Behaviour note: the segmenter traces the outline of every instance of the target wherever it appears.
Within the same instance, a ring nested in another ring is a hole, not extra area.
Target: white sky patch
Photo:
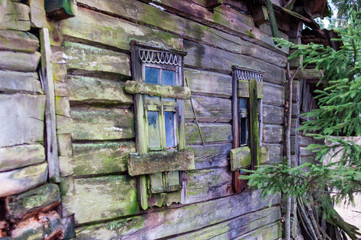
[[[151,2],[148,4],[163,11],[165,11],[165,8],[162,7],[154,3]]]

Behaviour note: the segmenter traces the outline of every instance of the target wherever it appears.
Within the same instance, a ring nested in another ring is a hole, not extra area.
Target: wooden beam
[[[40,31],[41,59],[41,79],[43,83],[46,96],[45,116],[46,126],[46,149],[49,172],[49,179],[53,182],[60,182],[60,176],[59,165],[56,126],[55,101],[55,94],[53,76],[53,72],[51,60],[51,51],[49,34],[49,30],[46,28],[41,28]]]
[[[178,171],[195,170],[194,153],[190,151],[175,151],[173,152],[152,152],[140,154],[138,153],[130,154],[128,165],[128,171],[131,176],[150,174],[162,172],[174,171]]]
[[[250,86],[249,91],[250,99],[249,97],[250,111],[250,138],[251,160],[251,170],[255,170],[258,165],[259,165],[258,156],[259,138],[258,119],[258,109],[257,88],[257,83],[256,79],[250,79]]]
[[[189,99],[191,95],[191,91],[188,87],[176,86],[162,86],[157,84],[153,84],[141,82],[133,81],[130,80],[125,83],[125,91],[131,94],[146,94],[152,96],[156,96],[168,98],[182,99],[184,100]]]

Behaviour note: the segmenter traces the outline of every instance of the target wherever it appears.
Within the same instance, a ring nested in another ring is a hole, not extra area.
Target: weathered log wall
[[[0,2],[0,145],[0,237],[12,237],[12,239],[42,239],[54,237],[62,238],[64,232],[61,218],[57,210],[61,200],[59,188],[56,184],[48,184],[48,165],[45,141],[46,137],[45,124],[46,100],[43,84],[39,78],[38,72],[41,60],[41,44],[39,38],[39,15],[45,17],[44,7],[39,9],[43,11],[36,11],[41,1],[20,1],[5,0]]]

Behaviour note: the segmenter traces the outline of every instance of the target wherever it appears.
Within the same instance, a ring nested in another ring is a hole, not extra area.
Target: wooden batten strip
[[[245,80],[238,80],[238,97],[247,98],[249,98],[249,81]],[[263,97],[263,82],[259,81],[257,81],[257,97],[258,99],[262,99]]]
[[[152,84],[130,80],[125,83],[125,90],[127,93],[134,94],[146,94],[152,96],[156,96],[168,98],[182,99],[185,100],[189,99],[191,95],[191,91],[190,88],[186,87],[178,86],[163,86],[155,84]]]
[[[41,77],[46,96],[45,114],[46,128],[46,147],[47,157],[49,172],[49,179],[53,182],[60,182],[59,160],[58,155],[58,150],[56,130],[55,98],[54,82],[53,77],[53,72],[51,60],[51,50],[49,34],[49,30],[46,28],[41,28],[40,31],[41,60]]]
[[[138,153],[130,154],[128,165],[128,171],[131,176],[150,174],[162,172],[174,171],[178,171],[195,170],[194,153],[190,151],[181,151],[177,152],[175,151],[173,152],[151,152],[142,154]]]

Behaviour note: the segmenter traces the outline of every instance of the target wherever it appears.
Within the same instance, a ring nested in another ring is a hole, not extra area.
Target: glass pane
[[[159,112],[153,111],[149,111],[147,112],[148,126],[148,148],[156,150],[161,148],[160,134],[159,121]]]
[[[164,70],[162,72],[162,85],[166,85],[175,86],[175,73],[174,71]]]
[[[166,137],[166,147],[169,148],[176,147],[176,137],[175,118],[175,113],[173,112],[164,112],[165,123]]]
[[[166,70],[162,70],[162,85],[164,85],[175,86],[176,84],[176,73],[173,71]],[[175,101],[175,99],[169,98],[163,98],[164,101]]]
[[[159,78],[160,74],[160,69],[157,68],[145,67],[145,82],[148,83],[160,84]]]

